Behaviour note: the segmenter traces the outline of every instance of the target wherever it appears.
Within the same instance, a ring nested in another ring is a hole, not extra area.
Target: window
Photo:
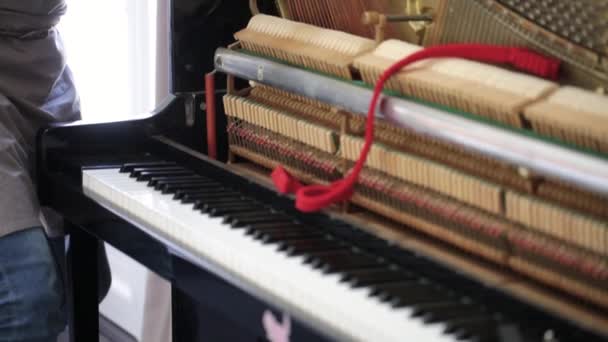
[[[81,97],[83,118],[88,119],[113,119],[124,118],[149,111],[154,108],[156,43],[156,2],[147,0],[115,0],[93,1],[67,0],[68,12],[59,25],[64,39],[68,57],[68,62],[74,73],[75,81]]]

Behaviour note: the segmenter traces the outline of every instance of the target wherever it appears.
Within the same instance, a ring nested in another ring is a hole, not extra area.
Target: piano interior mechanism
[[[480,341],[564,341],[601,339],[608,337],[608,96],[608,0],[371,0],[184,1],[171,3],[172,95],[156,112],[135,120],[50,127],[39,135],[39,172],[48,185],[40,189],[41,200],[78,225],[95,220],[72,209],[77,195],[127,221],[253,297],[286,314],[319,339],[373,341],[475,340]],[[452,57],[423,59],[398,71],[387,82],[376,114],[373,143],[350,197],[312,214],[295,209],[292,194],[278,194],[270,174],[279,166],[293,177],[291,184],[330,184],[350,175],[365,143],[366,117],[375,83],[391,64],[433,46],[471,43],[524,48],[560,62],[559,78],[549,80],[508,66]],[[294,325],[291,339],[304,338]]]

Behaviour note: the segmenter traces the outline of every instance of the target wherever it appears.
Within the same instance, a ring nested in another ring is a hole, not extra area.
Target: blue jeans
[[[0,238],[0,342],[52,342],[56,341],[58,334],[65,329],[66,317],[63,283],[58,267],[45,234],[42,228],[36,227],[10,234]]]

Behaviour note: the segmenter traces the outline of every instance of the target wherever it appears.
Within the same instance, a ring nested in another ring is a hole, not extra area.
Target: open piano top
[[[234,33],[246,27],[250,19],[249,8],[236,1],[175,1],[171,3],[172,95],[153,113],[134,120],[103,123],[81,123],[51,127],[40,133],[38,159],[41,201],[62,213],[74,224],[89,225],[112,217],[127,222],[170,249],[171,253],[215,274],[252,297],[293,316],[295,320],[315,332],[315,339],[400,341],[405,340],[561,341],[598,339],[607,336],[608,316],[604,305],[549,284],[531,274],[496,261],[505,256],[500,248],[464,247],[438,228],[442,221],[430,223],[428,214],[395,213],[366,193],[356,194],[350,208],[335,207],[318,214],[304,214],[294,209],[292,197],[276,194],[267,174],[279,163],[291,162],[253,145],[237,133],[256,134],[286,148],[316,149],[333,156],[349,143],[356,149],[358,116],[351,117],[351,135],[337,140],[326,136],[340,130],[340,121],[331,122],[332,109],[297,96],[290,99],[325,111],[326,115],[318,122],[318,112],[309,111],[307,134],[296,138],[235,111],[218,108],[216,119],[218,160],[208,159],[202,76],[214,68],[216,48],[231,45]],[[256,103],[281,109],[277,115],[290,110],[288,101],[277,103],[285,93],[261,86],[250,89],[248,83],[237,80],[236,88],[243,90],[225,97],[227,83],[217,78],[216,102],[243,101],[239,106]],[[316,173],[297,164],[288,164],[295,175],[305,182],[331,181],[351,157],[343,153],[339,162],[313,150],[311,154],[336,166],[337,173]],[[446,152],[460,154],[450,166],[464,177],[492,178],[491,172],[464,165],[461,160],[480,161],[466,153],[445,147]],[[487,196],[479,200],[474,193],[457,200],[486,211],[505,210]],[[402,132],[381,121],[382,142],[398,151]],[[526,192],[527,182],[505,176],[499,186],[513,186],[519,193]],[[372,163],[367,178],[379,179],[392,172]],[[257,3],[262,13],[279,14],[272,1]],[[507,174],[514,169],[485,159],[491,170]],[[425,151],[407,150],[417,158]],[[294,332],[293,339],[311,340]],[[413,195],[428,196],[414,188]],[[307,111],[292,108],[292,114]],[[507,118],[503,123],[518,125]],[[390,179],[403,179],[398,173]],[[406,186],[394,180],[394,186]]]

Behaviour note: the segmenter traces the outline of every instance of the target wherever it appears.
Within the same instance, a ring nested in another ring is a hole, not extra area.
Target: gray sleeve
[[[25,36],[33,32],[38,32],[50,29],[58,23],[60,18],[66,11],[67,7],[64,0],[2,0],[0,3],[0,35]]]
[[[54,28],[48,31],[47,37],[36,39],[22,39],[4,36],[0,36],[0,86],[0,95],[4,95],[21,108],[23,113],[33,121],[42,123],[56,121],[69,121],[78,119],[80,114],[78,98],[71,73],[66,64],[62,42],[58,31]]]

